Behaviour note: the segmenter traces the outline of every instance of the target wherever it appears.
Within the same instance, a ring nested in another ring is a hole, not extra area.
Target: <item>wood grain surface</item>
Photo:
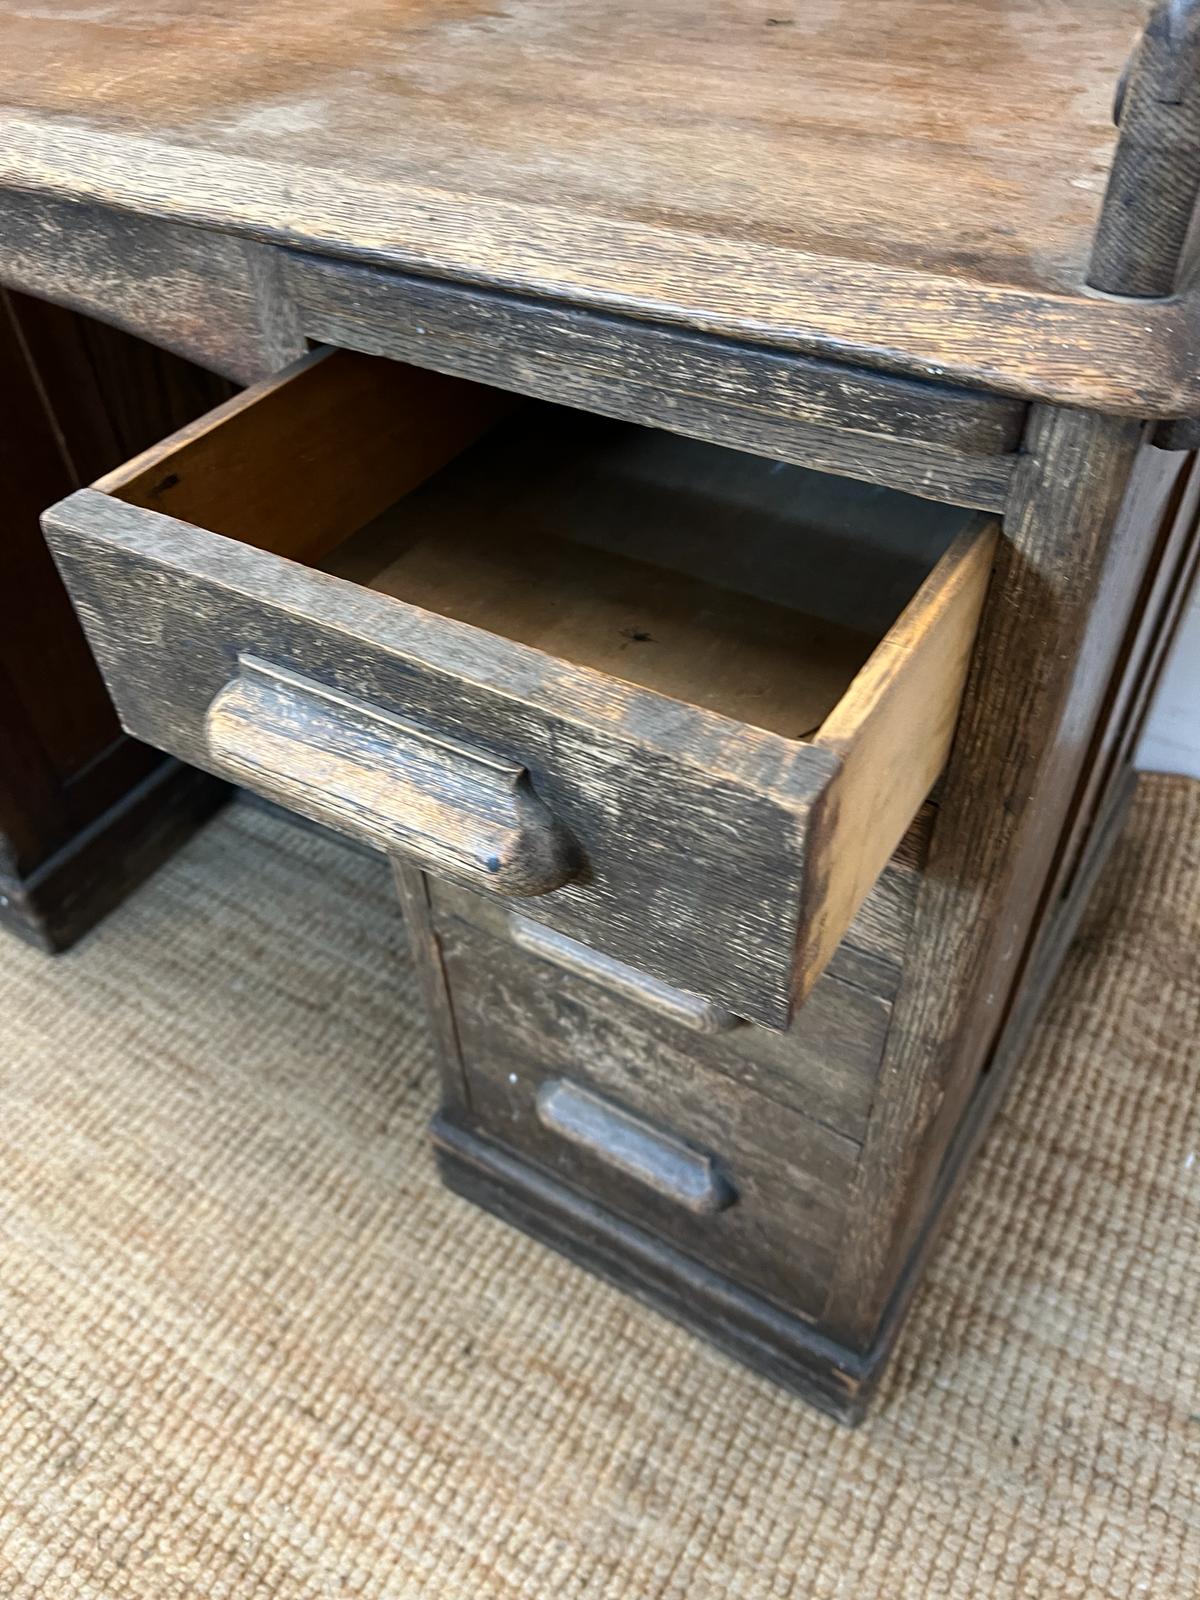
[[[392,362],[327,349],[315,351],[227,401],[97,480],[96,488],[134,506],[142,506],[296,560],[316,562],[368,520],[434,473],[512,408],[513,401],[504,393]]]
[[[837,764],[829,754],[569,664],[520,645],[87,489],[47,515],[46,527],[126,724],[143,738],[199,766],[215,765],[206,735],[207,709],[235,672],[238,653],[266,653],[273,663],[528,769],[541,797],[584,851],[588,871],[539,902],[539,916],[551,926],[770,1024],[785,1026],[792,1005],[791,978],[803,875],[807,804]],[[646,915],[649,890],[657,913]]]
[[[255,241],[147,216],[47,195],[9,191],[0,196],[0,282],[109,324],[240,383],[254,382],[304,353],[305,346],[281,288],[278,249]]]
[[[1034,413],[1025,455],[1022,496],[1007,521],[982,621],[914,924],[913,936],[866,1139],[852,1214],[826,1316],[830,1328],[852,1345],[870,1341],[930,1199],[941,1159],[999,1031],[1073,802],[1157,528],[1141,501],[1147,478],[1178,473],[1167,457],[1141,445],[1143,431],[1136,424],[1048,409]]]
[[[517,948],[502,961],[530,974],[528,981],[541,987],[569,982],[581,1006],[606,1018],[615,1038],[624,1027],[628,1037],[641,1037],[649,1050],[658,1039],[667,1048],[769,1100],[805,1113],[858,1143],[864,1134],[891,1012],[888,995],[868,988],[870,973],[845,960],[832,964],[785,1033],[743,1023],[723,1031],[697,1030],[692,1019],[674,1015],[628,988],[622,993],[578,967],[571,970],[531,949],[515,931],[513,914],[498,902],[445,879],[430,878],[425,895],[435,926],[467,924],[487,935],[494,949]],[[468,987],[477,986],[478,977],[468,974]]]
[[[309,339],[395,359],[620,419],[973,508],[1001,510],[1007,499],[1027,408],[1021,401],[989,392],[906,378],[495,290],[484,290],[282,251],[285,290],[297,322]]]
[[[711,1069],[692,1047],[693,1036],[681,1030],[651,1029],[642,1014],[619,1002],[597,1007],[585,981],[562,973],[548,982],[535,960],[455,919],[438,924],[439,941],[449,980],[456,1030],[466,1068],[470,1122],[625,1216],[785,1306],[816,1313],[832,1267],[858,1151],[852,1139]],[[732,1182],[737,1202],[715,1215],[699,1215],[615,1167],[600,1151],[587,1152],[538,1115],[538,1090],[565,1077],[580,1088],[589,1090],[699,1152],[711,1154]]]
[[[144,739],[366,842],[538,902],[538,919],[560,932],[768,1026],[785,1027],[839,944],[926,796],[945,757],[995,525],[982,516],[811,474],[750,456],[549,407],[529,407],[464,460],[437,471],[513,401],[501,391],[338,350],[310,355],[47,513],[45,523],[126,727]],[[337,576],[303,567],[398,495],[401,500],[338,553]],[[837,705],[844,709],[828,749],[809,741]],[[476,781],[499,762],[517,787]],[[842,770],[847,776],[830,805],[816,805]]]
[[[828,826],[829,838],[825,850],[814,841],[813,858],[825,875],[820,914],[806,930],[801,970],[822,971],[854,914],[906,831],[915,810],[929,792],[949,754],[999,529],[993,521],[985,530],[964,532],[872,655],[823,725],[815,743],[838,754],[841,766],[823,801],[823,816],[813,831],[817,839]]]
[[[1081,291],[1114,143],[1112,93],[1144,12],[1136,0],[919,0],[814,0],[771,10],[746,0],[715,7],[677,0],[646,8],[629,0],[520,0],[501,11],[474,0],[429,0],[400,10],[379,0],[357,0],[339,9],[338,22],[295,2],[198,13],[184,0],[143,7],[127,1],[87,14],[67,5],[9,5],[0,22],[0,184],[456,279],[1008,391],[1113,410],[1182,413],[1199,403],[1193,297],[1142,306]]]

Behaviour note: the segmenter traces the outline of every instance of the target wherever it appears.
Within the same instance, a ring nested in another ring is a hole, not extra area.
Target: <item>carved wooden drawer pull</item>
[[[572,974],[599,985],[658,1014],[662,1018],[703,1034],[723,1033],[739,1025],[741,1019],[710,1000],[673,987],[651,975],[597,951],[580,942],[514,912],[509,920],[513,940],[522,948]]]
[[[317,821],[355,835],[386,852],[405,854],[431,870],[441,871],[506,896],[525,897],[549,893],[572,879],[579,861],[571,840],[534,791],[525,768],[431,735],[386,712],[250,656],[241,657],[237,677],[211,702],[206,721],[207,742],[215,765],[224,774]]]
[[[580,1149],[698,1216],[717,1213],[734,1204],[736,1192],[713,1156],[653,1127],[624,1109],[565,1079],[543,1082],[537,1094],[537,1116],[542,1125]]]

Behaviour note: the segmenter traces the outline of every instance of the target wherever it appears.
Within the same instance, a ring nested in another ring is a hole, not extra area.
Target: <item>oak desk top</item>
[[[300,247],[873,365],[1109,410],[1171,414],[1200,409],[1196,299],[1189,294],[1145,302],[1100,295],[1082,286],[1115,142],[1113,91],[1146,9],[1132,0],[600,0],[348,0],[333,9],[284,0],[198,5],[192,0],[118,0],[86,7],[43,0],[0,7],[0,185],[78,199]]]

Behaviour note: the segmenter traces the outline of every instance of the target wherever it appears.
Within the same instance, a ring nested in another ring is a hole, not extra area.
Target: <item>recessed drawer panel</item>
[[[711,1068],[713,1051],[728,1047],[728,1038],[700,1038],[685,1027],[660,1023],[612,995],[599,995],[587,981],[455,917],[440,917],[438,929],[465,1076],[466,1110],[450,1113],[632,1221],[790,1309],[817,1314],[837,1250],[859,1143]]]
[[[536,906],[537,921],[769,1026],[783,1027],[826,963],[931,786],[947,754],[996,531],[989,520],[679,438],[541,405],[521,408],[501,392],[369,357],[320,351],[47,513],[46,528],[126,727],[138,737],[476,890]]]

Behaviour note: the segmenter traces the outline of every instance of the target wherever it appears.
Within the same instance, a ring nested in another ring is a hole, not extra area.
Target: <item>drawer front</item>
[[[575,874],[560,888],[536,884],[539,920],[773,1027],[787,1025],[804,885],[806,816],[834,762],[815,751],[808,798],[799,782],[789,804],[723,767],[737,729],[688,729],[690,707],[674,707],[671,727],[657,705],[641,714],[618,685],[563,683],[569,672],[544,659],[519,671],[520,693],[491,671],[489,640],[479,652],[470,630],[314,573],[288,571],[277,559],[177,525],[145,545],[118,514],[120,543],[97,536],[104,517],[72,505],[54,526],[55,550],[125,728],[135,736],[383,850],[402,852],[432,871],[453,872],[476,844],[474,886],[486,890],[499,831],[516,841],[515,817],[487,833],[453,777],[437,792],[423,786],[416,767],[433,774],[437,749],[454,746],[465,768],[505,767],[513,788],[530,794]],[[268,682],[277,684],[273,719],[248,739],[245,727]],[[349,725],[326,737],[340,706],[359,732]],[[754,735],[749,732],[740,755],[755,766]]]
[[[937,496],[965,506],[1003,507],[1028,409],[1024,402],[978,390],[967,391],[680,332],[633,320],[622,325],[585,310],[295,254],[286,258],[289,283],[307,336],[582,407],[761,454]]]
[[[836,964],[854,975],[849,981],[827,970],[784,1032],[744,1022],[702,997],[668,987],[636,968],[626,967],[531,920],[525,911],[512,909],[447,881],[429,880],[429,892],[436,928],[465,924],[491,939],[498,951],[512,947],[511,963],[527,971],[530,984],[560,988],[602,1015],[597,1025],[615,1035],[626,1029],[633,1041],[648,1035],[667,1051],[857,1140],[863,1136],[892,1012],[888,970],[848,948]],[[473,1006],[476,985],[467,981],[462,1004]]]
[[[629,1219],[791,1310],[817,1316],[835,1257],[859,1146],[853,1141],[711,1068],[688,1031],[651,1025],[635,1008],[597,993],[585,980],[547,967],[519,947],[450,916],[439,921],[439,936],[466,1082],[467,1116],[473,1127]]]
[[[338,352],[306,362],[46,514],[46,529],[126,728],[136,736],[346,833],[487,893],[534,903],[538,922],[767,1026],[782,1029],[824,969],[927,792],[947,752],[986,570],[988,538],[960,538],[813,741],[782,737],[312,568],[342,537],[406,494],[480,434],[498,404],[469,384]]]

